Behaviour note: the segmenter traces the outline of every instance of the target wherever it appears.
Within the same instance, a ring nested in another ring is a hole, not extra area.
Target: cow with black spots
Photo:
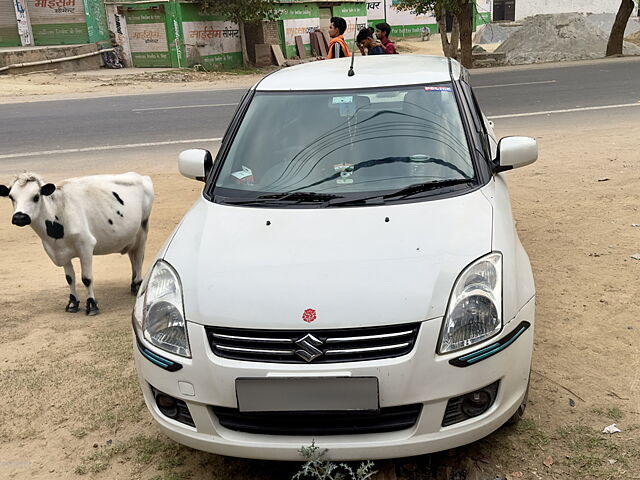
[[[114,253],[128,254],[132,265],[131,293],[136,294],[142,281],[142,266],[148,229],[148,222],[154,197],[153,185],[150,178],[133,172],[117,175],[98,175],[67,179],[58,185],[47,183],[37,174],[28,172],[17,175],[9,186],[0,185],[0,196],[10,197],[14,208],[12,224],[22,227],[30,225],[40,238],[46,252],[55,265],[63,267],[71,295],[65,311],[76,313],[79,309],[75,272],[71,260],[79,257],[81,269],[81,278],[87,292],[86,315],[94,315],[99,313],[93,287],[92,256]]]

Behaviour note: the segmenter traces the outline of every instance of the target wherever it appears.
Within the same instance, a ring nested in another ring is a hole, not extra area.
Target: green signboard
[[[100,42],[105,46],[110,47],[109,34],[104,3],[100,0],[84,0],[84,7],[87,26],[87,30],[89,38],[89,42]]]
[[[0,47],[11,46],[20,46],[21,44],[20,38],[18,33],[17,26],[11,27],[0,27]]]
[[[360,17],[363,19],[367,16],[367,8],[366,3],[342,3],[341,5],[333,7],[333,15],[346,18],[347,17]]]
[[[294,19],[315,18],[319,18],[320,13],[319,8],[316,3],[306,3],[302,4],[297,4],[283,5],[282,11],[279,17],[280,20]]]
[[[209,70],[238,66],[242,66],[242,49],[240,39],[240,31],[238,25],[231,21],[202,11],[196,4],[180,4],[181,27],[180,32],[181,41],[177,44],[184,49],[184,60],[180,59],[183,66],[191,67],[198,64]]]
[[[44,46],[53,45],[61,45],[80,44],[87,43],[88,39],[87,24],[70,23],[72,24],[52,24],[38,25],[32,24],[32,28],[35,44]]]

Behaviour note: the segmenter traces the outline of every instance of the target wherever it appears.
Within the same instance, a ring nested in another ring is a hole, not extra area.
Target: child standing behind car
[[[373,39],[373,30],[370,26],[369,28],[364,28],[357,34],[356,42],[363,56],[364,55],[376,55],[385,54],[385,50],[382,46],[382,44]]]
[[[376,25],[375,34],[377,38],[382,44],[385,50],[385,54],[397,54],[394,43],[388,38],[391,32],[391,28],[389,24],[385,22],[383,22]]]

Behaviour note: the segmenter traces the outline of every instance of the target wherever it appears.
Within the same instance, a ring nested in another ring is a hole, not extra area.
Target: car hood
[[[200,324],[241,328],[291,329],[345,328],[408,323],[444,316],[453,283],[464,267],[477,258],[491,251],[492,223],[492,205],[479,189],[467,194],[451,198],[396,205],[321,209],[263,208],[219,205],[200,198],[184,218],[164,256],[181,277],[186,319]],[[311,324],[303,322],[303,313],[309,309],[315,310],[315,319]]]

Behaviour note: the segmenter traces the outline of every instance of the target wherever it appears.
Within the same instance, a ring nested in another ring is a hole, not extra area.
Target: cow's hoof
[[[96,302],[94,298],[88,298],[86,304],[86,315],[91,316],[96,315],[99,313],[99,309]]]
[[[140,282],[132,282],[131,285],[131,294],[135,296],[138,292],[140,288],[142,281],[138,281]]]
[[[70,295],[70,297],[69,302],[65,308],[65,311],[71,313],[77,313],[79,310],[79,302],[74,295]]]

